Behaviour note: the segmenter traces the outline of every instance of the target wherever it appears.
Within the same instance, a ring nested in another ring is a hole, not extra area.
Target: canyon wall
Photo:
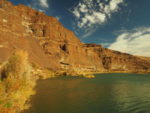
[[[15,6],[11,3],[6,0],[1,0],[0,3],[0,63],[6,60],[14,50],[19,49],[26,50],[29,54],[30,61],[39,65],[40,66],[51,69],[56,71],[59,70],[72,70],[92,72],[112,72],[116,71],[133,72],[148,72],[150,69],[150,61],[131,55],[111,50],[104,48],[100,45],[92,44],[87,44],[83,43],[77,38],[73,32],[63,27],[63,26],[55,17],[48,16],[41,12],[39,12],[28,7],[23,5],[19,5]]]

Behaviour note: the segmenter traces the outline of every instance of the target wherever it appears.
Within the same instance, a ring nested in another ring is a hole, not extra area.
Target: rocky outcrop
[[[72,70],[80,72],[105,72],[120,71],[129,72],[146,71],[150,70],[150,61],[131,55],[111,50],[104,48],[100,45],[92,44],[84,44],[77,38],[73,32],[63,27],[63,26],[55,17],[48,16],[43,13],[34,10],[30,8],[23,5],[14,6],[6,0],[1,0],[0,3],[0,55],[0,62],[6,60],[12,52],[16,49],[22,49],[28,51],[30,59],[30,61],[35,63],[43,67],[49,68],[53,70]]]

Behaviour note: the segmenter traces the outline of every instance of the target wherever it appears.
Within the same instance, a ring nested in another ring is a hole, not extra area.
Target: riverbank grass
[[[29,63],[28,60],[28,56],[27,52],[20,50],[16,51],[15,51],[12,56],[8,59],[7,63],[1,68],[0,79],[0,113],[15,113],[19,112],[24,109],[26,109],[28,108],[27,104],[25,104],[30,95],[33,95],[34,93],[33,88],[35,85],[35,80],[31,74],[32,68]]]

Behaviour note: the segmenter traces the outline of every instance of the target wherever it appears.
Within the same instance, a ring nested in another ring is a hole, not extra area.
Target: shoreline
[[[20,107],[18,105],[19,110],[20,109],[20,113],[24,113],[22,112],[30,108],[30,102],[31,96],[32,96],[36,95],[36,91],[33,89],[36,87],[38,79],[39,80],[49,79],[52,78],[56,78],[60,76],[65,76],[63,77],[68,76],[77,77],[81,77],[89,79],[95,78],[95,74],[113,74],[117,73],[132,74],[150,74],[149,70],[148,72],[142,71],[137,72],[129,71],[105,71],[89,72],[83,72],[85,71],[81,72],[80,70],[80,73],[75,71],[71,73],[69,73],[69,72],[65,70],[64,73],[65,71],[65,75],[59,71],[55,72],[44,68],[36,67],[37,66],[33,67],[32,68],[32,73],[31,78],[35,80],[31,81],[33,85],[30,88],[31,93],[30,93],[25,97],[23,101],[24,101],[20,106]],[[24,94],[26,92],[28,92],[28,90],[24,90]],[[18,99],[20,100],[19,97]],[[28,85],[27,87],[29,87]]]
[[[108,72],[110,71],[106,72],[88,72],[88,74],[106,74],[106,73],[110,74],[108,73],[112,74],[119,73],[132,74],[150,74],[150,71],[146,72],[137,72],[127,71],[129,72],[121,71],[116,71]]]

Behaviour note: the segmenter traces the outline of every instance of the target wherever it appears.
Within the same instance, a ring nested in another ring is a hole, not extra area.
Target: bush
[[[32,80],[31,71],[32,69],[28,61],[28,53],[22,50],[19,50],[15,51],[4,66],[1,71],[0,90],[0,113],[14,113],[26,108],[26,104],[25,106],[26,101],[29,97],[31,95],[34,93],[33,88],[35,84],[35,82],[33,78]]]
[[[49,70],[50,69],[42,69],[38,66],[36,65],[32,65],[32,67],[28,61],[28,53],[22,50],[16,50],[12,55],[8,60],[8,61],[1,66],[0,81],[0,113],[19,113],[20,111],[25,109],[29,107],[29,104],[25,102],[29,99],[29,97],[35,93],[33,89],[36,83],[36,79],[38,78],[37,76],[41,77],[41,78],[45,78],[54,77],[55,75],[55,73],[54,72]],[[33,76],[33,75],[38,75],[36,76]],[[32,74],[32,76],[30,75]]]
[[[26,52],[22,50],[17,50],[19,51],[15,51],[11,57],[9,59],[7,63],[4,67],[2,71],[2,79],[4,79],[10,77],[13,79],[22,79],[20,78],[24,77],[28,78],[30,71],[30,66],[28,62],[28,56],[27,52]]]

